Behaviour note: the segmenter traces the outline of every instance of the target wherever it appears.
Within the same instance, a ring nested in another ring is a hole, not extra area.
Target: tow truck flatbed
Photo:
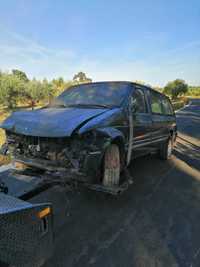
[[[47,173],[40,173],[28,172],[11,168],[4,169],[0,174],[0,267],[6,262],[5,266],[26,267],[40,267],[47,259],[50,256],[53,249],[53,236],[56,228],[65,219],[60,216],[65,216],[67,212],[67,207],[66,192],[73,188],[84,187],[97,191],[102,191],[111,194],[116,195],[126,190],[131,182],[131,178],[127,179],[123,184],[115,188],[109,188],[99,185],[85,183],[80,179],[79,181],[67,175],[51,175]],[[43,197],[49,191],[49,197]],[[51,223],[54,218],[54,227]],[[55,189],[56,187],[61,189]]]
[[[41,181],[40,177],[33,176],[27,175],[20,175],[20,173],[14,172],[13,169],[12,169],[5,171],[0,174],[0,182],[4,184],[8,189],[8,195],[10,195],[17,198],[22,198],[23,200],[23,196],[36,190],[41,183]]]

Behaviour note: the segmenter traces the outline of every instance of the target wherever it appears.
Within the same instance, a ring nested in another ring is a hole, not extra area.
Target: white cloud
[[[57,76],[64,75],[65,77],[73,71],[73,66],[70,71],[70,67],[76,56],[74,52],[68,49],[54,49],[44,46],[17,34],[7,31],[1,32],[0,33],[0,68],[4,70],[9,70],[14,68],[18,68],[22,69],[31,77],[35,76],[36,77],[42,78],[45,76],[51,78]],[[66,73],[63,72],[66,71]]]

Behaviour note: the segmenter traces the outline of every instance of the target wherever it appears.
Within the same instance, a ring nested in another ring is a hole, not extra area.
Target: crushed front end
[[[101,161],[106,143],[109,142],[109,138],[102,137],[97,139],[97,133],[91,132],[81,135],[75,134],[71,137],[61,137],[57,138],[47,137],[29,136],[6,131],[7,141],[4,147],[5,153],[10,153],[14,161],[22,163],[29,167],[51,172],[53,173],[64,172],[80,178],[90,182],[94,177],[100,179]],[[96,180],[91,182],[97,182]]]

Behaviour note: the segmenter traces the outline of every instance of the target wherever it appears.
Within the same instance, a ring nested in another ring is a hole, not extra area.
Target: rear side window
[[[160,95],[156,93],[152,92],[151,93],[151,107],[152,113],[158,114],[162,114],[163,113],[162,102]]]
[[[145,97],[144,93],[142,89],[135,89],[132,96],[131,101],[132,103],[131,104],[133,108],[135,114],[136,113],[147,113],[147,109]]]
[[[163,97],[162,100],[163,109],[163,113],[166,115],[173,115],[174,114],[172,106],[169,100],[165,97]]]
[[[166,97],[159,94],[155,92],[151,92],[151,107],[152,113],[156,114],[167,115],[173,115],[173,109],[170,102]]]

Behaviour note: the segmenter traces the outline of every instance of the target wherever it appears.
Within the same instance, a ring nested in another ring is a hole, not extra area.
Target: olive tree
[[[86,76],[87,75],[83,72],[78,72],[78,73],[74,75],[73,80],[74,82],[81,83],[87,83],[92,82],[92,79]]]
[[[41,92],[42,92],[41,87],[41,83],[38,81],[34,79],[31,81],[29,81],[26,85],[26,87],[24,93],[24,97],[25,101],[29,102],[29,104],[30,104],[32,108],[37,104],[42,97]]]
[[[16,76],[21,80],[24,82],[28,82],[29,80],[27,77],[26,73],[22,71],[17,69],[13,69],[12,72],[12,74]]]
[[[16,107],[18,101],[23,94],[24,92],[25,87],[25,83],[20,79],[16,76],[11,74],[3,73],[5,74],[1,74],[0,81],[0,100],[1,104],[8,106],[9,109],[14,109],[12,108]]]
[[[163,92],[166,94],[171,95],[173,99],[176,99],[178,96],[183,95],[188,92],[188,86],[185,82],[185,81],[180,79],[176,79],[176,80],[169,82],[164,88]]]

